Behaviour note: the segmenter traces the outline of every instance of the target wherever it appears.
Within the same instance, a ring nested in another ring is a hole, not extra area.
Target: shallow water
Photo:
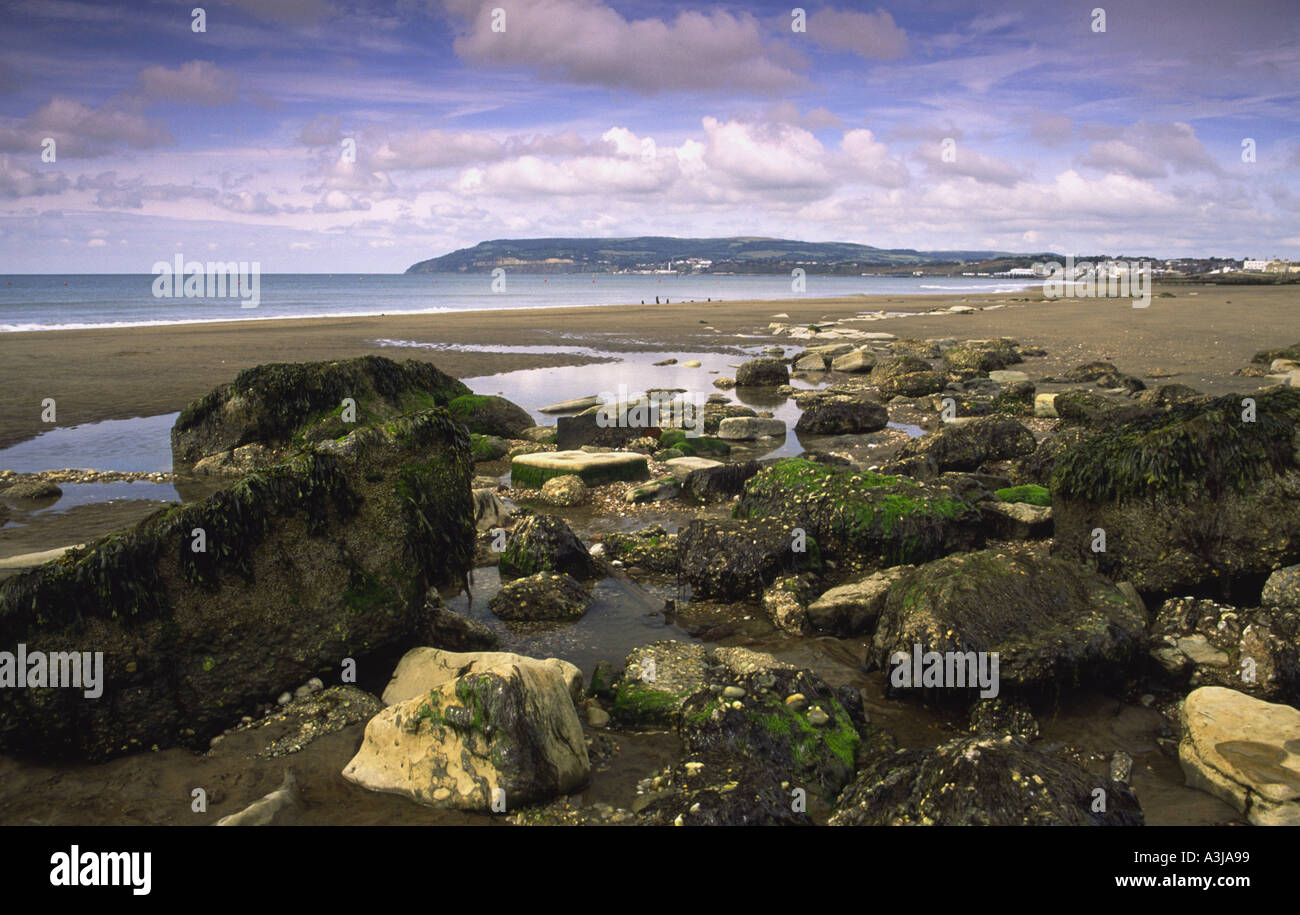
[[[0,468],[23,472],[63,469],[108,470],[130,472],[171,472],[170,431],[179,413],[169,413],[154,416],[96,422],[52,429],[28,440],[0,450]]]

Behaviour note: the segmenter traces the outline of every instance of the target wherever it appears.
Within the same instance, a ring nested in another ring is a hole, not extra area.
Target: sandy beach
[[[0,448],[43,432],[40,402],[55,397],[59,426],[176,411],[245,368],[268,362],[329,360],[373,353],[395,358],[421,358],[460,378],[588,361],[583,355],[509,352],[464,352],[380,346],[379,340],[414,340],[426,343],[503,347],[594,346],[606,351],[701,350],[765,341],[771,320],[801,324],[880,311],[910,314],[854,325],[903,337],[979,338],[1005,335],[1047,350],[1044,369],[1054,371],[1094,359],[1113,361],[1124,371],[1143,376],[1153,372],[1212,394],[1259,386],[1231,375],[1259,349],[1286,344],[1296,335],[1298,287],[1176,286],[1157,290],[1148,309],[1133,308],[1129,299],[1043,299],[1037,295],[864,296],[845,299],[807,299],[449,313],[435,315],[264,321],[0,334],[0,380],[10,405],[0,416]],[[956,304],[988,308],[971,314],[921,314]]]

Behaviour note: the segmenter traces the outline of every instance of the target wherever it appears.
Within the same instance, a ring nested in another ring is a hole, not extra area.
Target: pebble
[[[311,695],[312,691],[306,684],[298,687],[294,692],[294,698],[301,699]]]
[[[313,677],[307,681],[306,685],[311,692],[316,692],[322,690],[324,687],[323,681],[317,677]]]
[[[815,706],[809,710],[807,717],[809,724],[815,727],[819,727],[824,726],[830,722],[830,718],[828,714],[819,707]]]
[[[785,705],[792,710],[797,712],[802,710],[807,707],[807,701],[805,696],[800,693],[793,693],[785,699]]]
[[[587,707],[587,720],[589,725],[594,728],[603,728],[607,727],[610,721],[610,717],[608,713],[597,705],[594,704]]]
[[[722,692],[723,697],[727,699],[739,699],[744,697],[747,692],[743,687],[733,685],[725,687]]]
[[[288,691],[284,692],[277,698],[276,703],[282,706],[288,704],[293,698],[291,694]]]

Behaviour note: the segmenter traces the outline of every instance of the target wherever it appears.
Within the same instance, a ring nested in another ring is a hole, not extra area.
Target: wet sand
[[[851,325],[906,337],[982,337],[1007,335],[1047,349],[1044,370],[1052,372],[1093,359],[1107,358],[1128,373],[1172,372],[1174,380],[1215,394],[1259,386],[1255,380],[1231,376],[1260,348],[1291,344],[1300,333],[1300,287],[1157,287],[1149,308],[1135,310],[1127,299],[1062,299],[1048,302],[1035,293],[952,296],[884,296],[448,313],[434,315],[235,322],[230,323],[0,334],[0,383],[8,408],[0,412],[0,448],[49,429],[41,420],[41,400],[54,397],[59,426],[176,411],[243,369],[267,362],[336,359],[371,353],[430,361],[459,378],[523,369],[584,363],[592,357],[568,354],[451,351],[380,346],[379,339],[500,347],[595,346],[608,351],[701,350],[764,341],[770,320],[799,324],[852,317],[865,311],[920,312],[961,303],[1002,308],[965,315],[914,315]]]

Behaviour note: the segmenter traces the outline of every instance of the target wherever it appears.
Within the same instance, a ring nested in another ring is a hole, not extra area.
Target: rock
[[[969,729],[972,734],[984,736],[997,736],[1010,735],[1033,739],[1038,737],[1040,729],[1029,705],[1023,701],[1009,696],[976,700],[972,704],[969,715]]]
[[[665,462],[676,479],[683,482],[694,471],[723,466],[722,462],[705,458],[693,457],[672,458]]]
[[[705,688],[708,662],[704,646],[667,640],[636,648],[627,655],[624,675],[615,688],[612,715],[615,721],[625,726],[675,725],[686,698]]]
[[[287,757],[299,753],[318,740],[357,724],[363,724],[383,709],[383,703],[376,697],[350,684],[308,691],[305,696],[292,699],[256,721],[249,716],[241,717],[241,723],[221,735],[207,755],[211,758],[238,760]]]
[[[0,559],[0,570],[24,570],[34,568],[48,562],[59,559],[70,551],[77,550],[84,548],[84,544],[76,544],[33,553],[19,554]]]
[[[883,395],[916,397],[938,392],[943,389],[946,383],[945,374],[931,370],[930,364],[923,359],[909,355],[901,355],[889,360],[877,363],[871,372],[871,381]]]
[[[1052,509],[1021,502],[988,502],[979,503],[978,508],[993,538],[1008,541],[1038,540],[1052,537],[1053,528]]]
[[[242,371],[233,382],[214,389],[182,410],[170,434],[174,465],[179,473],[205,458],[252,444],[264,445],[267,451],[256,453],[258,461],[275,462],[274,451],[296,441],[310,445],[338,439],[364,425],[390,420],[406,412],[448,405],[453,399],[470,394],[469,388],[424,361],[410,360],[401,363],[378,356],[367,356],[333,362],[266,364]],[[355,401],[355,422],[347,421],[345,397]]]
[[[506,455],[510,451],[510,446],[505,440],[495,436],[487,435],[471,434],[471,453],[475,462],[488,462],[496,460]]]
[[[977,470],[986,463],[1012,459],[1029,455],[1035,451],[1037,444],[1032,432],[1014,419],[1004,416],[979,417],[960,426],[947,426],[929,435],[909,440],[898,451],[898,461],[920,456],[932,457],[939,470]]]
[[[1055,459],[1052,471],[1053,508],[1055,519],[1054,554],[1095,564],[1108,578],[1131,581],[1140,592],[1177,593],[1267,575],[1280,566],[1300,561],[1300,456],[1296,456],[1295,437],[1300,424],[1300,391],[1280,390],[1252,395],[1256,403],[1255,422],[1242,422],[1242,396],[1232,394],[1207,404],[1180,404],[1138,421],[1122,423],[1103,434],[1083,437]],[[1105,551],[1093,551],[1097,528],[1105,532]]]
[[[794,532],[795,524],[784,520],[741,520],[695,519],[678,534],[679,566],[696,599],[736,600],[760,597],[764,582],[773,581],[781,572],[796,572],[821,566],[816,539],[807,533],[801,542]]]
[[[848,353],[836,357],[832,360],[831,367],[835,372],[862,373],[868,372],[876,365],[877,359],[876,354],[867,348],[866,350],[854,350]]]
[[[1288,705],[1272,704],[1231,689],[1209,686],[1194,690],[1180,706],[1181,739],[1179,745],[1179,757],[1188,785],[1212,794],[1234,807],[1253,825],[1300,825],[1300,710]]]
[[[720,420],[717,435],[724,440],[753,440],[763,436],[785,436],[786,426],[783,420],[757,417],[730,417]]]
[[[466,394],[452,400],[447,407],[449,413],[456,419],[466,425],[470,432],[513,439],[519,438],[524,431],[533,427],[535,423],[527,411],[503,397],[491,395]]]
[[[943,484],[920,484],[902,477],[838,469],[803,459],[784,459],[751,477],[736,508],[737,517],[777,519],[805,530],[825,557],[850,559],[875,567],[926,561],[954,551],[983,545],[979,513]]]
[[[1134,376],[1122,374],[1113,363],[1098,361],[1078,366],[1068,371],[1058,378],[1043,379],[1055,383],[1088,383],[1104,389],[1122,388],[1133,394],[1145,390],[1146,384]]]
[[[1044,393],[1035,395],[1034,404],[1034,416],[1041,418],[1057,418],[1058,415],[1056,410],[1055,403],[1057,395],[1050,393]]]
[[[1014,342],[1004,339],[999,340],[971,341],[950,348],[942,354],[947,371],[957,374],[968,374],[987,375],[994,371],[1006,369],[1007,366],[1023,362]]]
[[[723,390],[727,390],[736,387],[736,382],[733,377],[725,376],[721,376],[712,380],[712,385]],[[715,402],[710,394],[710,402]]]
[[[597,486],[616,481],[637,481],[646,479],[649,475],[647,460],[644,455],[624,452],[555,451],[520,455],[511,460],[511,485],[528,488],[541,488],[548,479],[572,474],[580,477],[587,486]]]
[[[651,781],[658,788],[641,796],[634,806],[646,825],[718,826],[811,825],[807,813],[794,811],[788,783],[784,786],[773,768],[751,758],[728,754],[699,755],[693,754],[655,775]]]
[[[797,635],[805,634],[808,630],[808,616],[807,611],[799,599],[797,578],[790,576],[784,576],[775,580],[772,585],[763,592],[761,601],[764,611],[775,627],[783,631]]]
[[[795,426],[798,433],[834,435],[871,433],[884,428],[888,425],[888,410],[882,405],[870,401],[837,399],[819,399],[804,410]]]
[[[742,463],[723,464],[718,466],[698,469],[691,471],[683,482],[683,493],[700,502],[706,502],[723,500],[739,494],[743,491],[745,482],[761,470],[762,465],[754,460]]]
[[[598,705],[592,704],[587,707],[586,713],[588,725],[593,728],[602,729],[608,727],[612,717]]]
[[[559,416],[557,420],[555,443],[559,451],[571,451],[587,446],[622,447],[632,440],[648,435],[657,436],[661,430],[654,424],[659,418],[657,411],[646,397],[631,400],[594,406],[576,414]]]
[[[62,489],[52,481],[36,479],[18,482],[7,487],[0,493],[5,499],[31,501],[40,501],[58,498],[62,496]]]
[[[581,477],[576,474],[568,474],[563,476],[553,477],[546,480],[541,489],[541,501],[554,506],[565,507],[583,504],[589,500],[589,491]]]
[[[827,370],[828,366],[828,358],[821,354],[810,352],[799,358],[794,364],[794,369],[801,372],[823,372]]]
[[[556,428],[553,426],[533,426],[520,432],[520,438],[527,441],[540,444],[553,444],[556,436]]]
[[[1013,370],[995,370],[988,373],[989,379],[1001,385],[1006,386],[1025,383],[1029,381],[1029,376],[1024,372]]]
[[[1266,580],[1261,597],[1262,606],[1294,610],[1300,610],[1300,564],[1273,571]]]
[[[1209,402],[1212,398],[1186,385],[1178,384],[1166,384],[1142,392],[1138,398],[1139,404],[1166,409],[1180,403]]]
[[[736,382],[737,387],[773,387],[789,383],[789,373],[788,368],[784,362],[778,359],[768,358],[747,361],[737,369]]]
[[[488,812],[509,810],[573,791],[588,782],[590,765],[582,729],[568,685],[552,665],[524,658],[460,676],[413,698],[387,707],[368,723],[361,747],[342,772],[344,779],[370,790],[399,794],[425,805]]]
[[[297,782],[292,770],[288,770],[280,787],[264,796],[237,813],[220,818],[214,825],[219,826],[275,826],[293,825],[293,813],[303,804]]]
[[[251,708],[350,657],[362,664],[417,639],[429,623],[424,598],[427,589],[466,581],[475,548],[468,439],[463,427],[436,409],[352,433],[353,446],[346,456],[311,451],[219,490],[206,499],[158,512],[129,531],[115,533],[51,563],[0,582],[0,629],[3,639],[43,651],[103,651],[102,697],[90,703],[78,689],[0,690],[0,746],[34,756],[99,759],[141,749],[182,745],[199,749]],[[207,551],[194,552],[195,529],[205,531]]]
[[[621,561],[628,566],[635,566],[651,572],[666,574],[676,574],[678,567],[677,536],[666,532],[662,525],[656,524],[631,532],[612,532],[605,535],[602,542],[607,559]]]
[[[400,704],[424,695],[464,676],[478,674],[503,665],[527,663],[552,668],[576,703],[583,693],[583,679],[581,671],[571,663],[557,658],[537,659],[508,652],[489,651],[455,652],[439,648],[417,647],[406,652],[399,661],[382,696],[383,705],[390,706]]]
[[[592,601],[592,595],[575,579],[566,573],[541,572],[504,583],[500,591],[493,595],[489,603],[493,612],[501,619],[515,621],[530,621],[575,620],[584,616]]]
[[[699,368],[703,365],[700,360],[687,360],[681,363],[681,365],[686,368]]]
[[[502,527],[508,520],[511,509],[510,505],[496,494],[495,489],[484,488],[472,490],[475,526],[478,531],[490,530]]]
[[[1215,685],[1235,689],[1261,698],[1300,702],[1300,611],[1277,609],[1241,609],[1206,599],[1186,597],[1166,600],[1160,607],[1150,627],[1151,657],[1179,683],[1195,686]]]
[[[587,549],[562,519],[552,515],[531,515],[518,522],[514,527],[500,556],[498,567],[502,580],[529,576],[541,571],[566,573],[580,580],[590,580],[599,576]]]
[[[1145,644],[1145,621],[1115,586],[1087,568],[1060,560],[986,550],[946,557],[907,571],[891,586],[873,639],[872,658],[893,691],[894,655],[899,652],[911,658],[918,643],[922,652],[998,652],[998,682],[1002,690],[1048,691],[1055,695],[1083,684],[1099,688],[1122,681],[1138,659]],[[932,695],[969,695],[972,690],[946,684]]]
[[[864,579],[827,590],[807,607],[808,621],[814,629],[844,637],[873,631],[890,587],[910,566],[897,566],[873,574]]]
[[[600,405],[604,402],[602,398],[596,395],[587,396],[560,402],[539,408],[539,412],[550,414],[575,413],[580,412],[594,406]]]
[[[677,477],[673,476],[631,486],[626,492],[624,497],[627,502],[635,504],[650,502],[664,501],[676,498],[681,492],[681,483]]]
[[[906,749],[872,757],[840,797],[829,825],[852,826],[920,825],[980,825],[1003,826],[1048,825],[1143,825],[1143,817],[1136,797],[1126,785],[1092,774],[1070,760],[1047,755],[1016,736],[961,738],[932,748]],[[1097,812],[1094,791],[1100,788],[1105,792],[1105,810]]]
[[[430,616],[428,631],[430,640],[448,650],[461,651],[490,650],[497,647],[498,639],[497,634],[483,624],[450,610],[435,593],[426,599],[426,611]]]

